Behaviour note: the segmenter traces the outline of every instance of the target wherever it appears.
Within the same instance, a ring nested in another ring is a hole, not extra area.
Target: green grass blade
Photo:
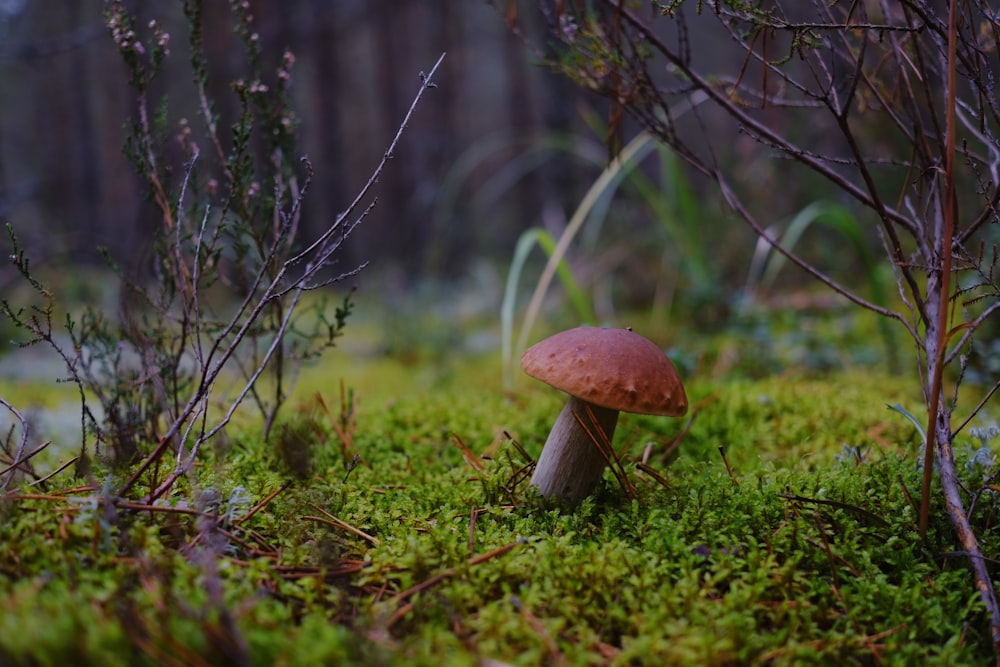
[[[563,154],[571,156],[583,164],[600,168],[604,164],[605,154],[597,142],[587,141],[569,133],[551,133],[539,135],[515,135],[501,133],[486,137],[476,142],[456,158],[442,179],[432,216],[433,229],[440,232],[436,235],[444,240],[449,224],[455,219],[459,201],[467,201],[473,211],[485,211],[528,174],[544,165],[552,154]],[[483,166],[511,152],[517,153],[517,157],[506,162],[477,187],[469,200],[464,199],[466,185]],[[444,248],[432,247],[428,252],[432,266],[444,252]]]
[[[517,286],[526,260],[534,244],[538,229],[530,229],[521,234],[516,244],[509,269],[500,311],[501,327],[501,342],[502,374],[503,386],[507,389],[511,389],[513,385],[513,325]]]
[[[532,228],[521,234],[515,247],[501,305],[501,336],[503,375],[503,386],[509,389],[513,386],[515,368],[512,342],[517,289],[524,266],[531,251],[536,244],[551,258],[556,250],[556,241],[548,231],[540,228]],[[595,322],[596,318],[590,303],[574,276],[567,262],[563,260],[557,264],[556,272],[581,322]]]
[[[834,203],[816,202],[805,207],[794,216],[780,239],[782,247],[790,251],[794,248],[809,227],[819,224],[837,232],[847,240],[861,260],[871,301],[881,306],[889,306],[888,288],[884,276],[879,270],[878,263],[864,234],[862,225],[847,209]],[[771,248],[758,286],[766,288],[773,284],[780,270],[788,261],[786,257]],[[888,321],[881,317],[878,325],[882,336],[890,368],[894,370],[899,366],[898,350]]]
[[[636,192],[650,208],[671,242],[679,249],[678,256],[681,262],[681,272],[696,288],[701,288],[711,280],[711,268],[706,255],[701,225],[705,217],[700,209],[696,195],[687,178],[680,161],[669,147],[660,144],[655,147],[660,158],[662,181],[657,185],[638,170],[633,172],[624,186]]]
[[[559,265],[563,260],[570,244],[589,217],[595,205],[609,192],[616,188],[626,173],[636,165],[655,146],[648,132],[642,132],[629,142],[616,159],[607,166],[587,191],[553,249],[540,277],[528,306],[517,343],[517,350],[524,349],[545,295]]]
[[[914,415],[901,405],[897,403],[893,405],[887,405],[888,408],[901,414],[914,425],[921,437],[923,443],[927,442],[926,430],[921,420]]]

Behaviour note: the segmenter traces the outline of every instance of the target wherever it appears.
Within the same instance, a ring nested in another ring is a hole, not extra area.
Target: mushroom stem
[[[587,424],[594,436],[600,438],[596,431],[599,427],[611,443],[615,430],[619,412],[588,403],[571,395],[569,400],[561,412],[551,430],[538,460],[530,483],[538,487],[539,493],[546,497],[554,496],[575,505],[591,492],[600,480],[606,465],[606,460],[593,440],[574,415]],[[591,422],[591,413],[596,424]]]

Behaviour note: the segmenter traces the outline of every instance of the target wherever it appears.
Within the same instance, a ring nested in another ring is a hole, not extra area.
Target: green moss
[[[78,492],[73,500],[9,500],[0,511],[0,662],[15,664],[227,664],[243,655],[252,665],[353,664],[416,665],[478,665],[485,657],[519,665],[553,664],[557,652],[568,664],[691,665],[722,664],[978,664],[990,655],[984,619],[962,560],[936,557],[954,548],[947,519],[936,514],[927,543],[918,541],[904,487],[918,488],[914,428],[884,405],[909,399],[905,384],[878,375],[848,373],[823,379],[787,376],[758,381],[692,382],[690,394],[700,409],[675,454],[667,447],[686,421],[623,415],[616,439],[638,495],[630,499],[608,473],[601,489],[572,512],[546,505],[525,486],[524,458],[504,433],[514,434],[529,454],[536,457],[563,398],[542,386],[527,386],[516,396],[460,381],[445,388],[374,405],[361,401],[350,447],[343,445],[325,414],[307,405],[308,430],[299,421],[289,427],[310,456],[293,467],[279,447],[262,443],[252,422],[230,428],[228,446],[207,452],[204,464],[165,503],[218,511],[225,533],[208,531],[203,520],[182,513],[101,513],[91,492]],[[670,485],[665,487],[634,469],[648,442],[654,443],[650,460]],[[238,521],[250,507],[288,484],[245,524]],[[456,441],[490,457],[470,465]],[[309,518],[332,516],[354,531]],[[991,517],[990,499],[983,498],[980,512]]]

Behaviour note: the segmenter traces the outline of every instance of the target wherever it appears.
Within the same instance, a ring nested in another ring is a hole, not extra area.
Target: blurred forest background
[[[342,266],[370,260],[376,270],[394,269],[406,284],[420,276],[453,278],[465,272],[475,257],[507,258],[519,233],[547,210],[565,210],[588,183],[575,162],[554,154],[548,167],[527,172],[510,191],[480,211],[467,203],[501,163],[541,136],[588,134],[578,109],[591,102],[569,82],[534,64],[532,55],[508,29],[497,8],[482,0],[403,2],[396,0],[254,0],[252,5],[266,61],[277,63],[286,48],[296,54],[292,87],[300,118],[299,147],[315,166],[315,177],[304,220],[310,234],[329,223],[366,181],[399,124],[419,84],[418,75],[446,52],[436,91],[425,99],[378,189],[379,205],[343,250]],[[145,258],[156,215],[143,204],[141,184],[122,154],[123,125],[135,109],[125,70],[104,26],[101,0],[4,0],[0,5],[0,183],[0,218],[11,222],[36,265],[96,265],[102,262],[95,248],[105,246],[122,262]],[[206,43],[223,127],[237,102],[224,88],[246,70],[226,1],[205,2]],[[157,19],[170,34],[174,65],[186,63],[186,30],[179,1],[146,0],[132,3],[142,20]],[[172,121],[188,108],[194,114],[188,68],[173,65],[168,82]],[[467,172],[452,172],[464,154]],[[485,159],[468,161],[477,151]]]
[[[423,100],[376,190],[378,205],[339,252],[339,268],[346,271],[365,261],[372,263],[358,281],[364,290],[376,278],[387,302],[424,285],[472,284],[480,309],[496,317],[505,278],[520,235],[533,227],[557,237],[609,161],[608,103],[547,68],[526,44],[546,42],[538,13],[524,10],[518,18],[519,36],[506,25],[508,3],[483,0],[251,0],[267,70],[273,72],[287,48],[295,54],[291,89],[299,118],[298,151],[311,160],[315,173],[302,222],[306,239],[327,226],[364,185],[398,127],[419,85],[419,75],[447,52],[433,90]],[[74,267],[84,271],[105,266],[99,246],[130,271],[149,272],[158,217],[122,150],[126,123],[136,112],[128,75],[104,25],[102,0],[0,0],[0,220],[10,223],[43,280]],[[727,322],[735,303],[759,287],[766,251],[743,223],[725,215],[714,187],[689,173],[663,148],[647,153],[640,168],[594,208],[601,218],[578,235],[568,259],[598,321],[613,322],[618,311],[646,311],[652,323],[672,329],[668,312],[680,305],[697,328]],[[732,133],[732,141],[713,149],[720,164],[728,164],[748,203],[772,212],[777,225],[827,195],[825,186],[808,176],[793,183],[782,177],[782,163],[710,109],[678,119],[678,127],[705,136]],[[185,116],[199,129],[188,57],[187,26],[177,0],[143,0],[129,3],[142,25],[155,18],[171,36],[171,62],[152,96],[168,95],[171,129]],[[239,103],[227,86],[248,71],[227,1],[205,0],[204,19],[210,85],[223,128],[232,122]],[[799,253],[847,281],[866,280],[856,255],[830,252],[830,241],[844,242],[832,232],[818,227],[798,243]],[[691,13],[689,21],[698,38],[689,45],[700,62],[740,69],[743,57],[717,33],[715,24]],[[544,255],[535,249],[520,281],[522,300],[538,275]],[[813,286],[800,272],[785,270],[770,286]],[[0,265],[0,291],[18,283],[13,265]],[[616,139],[626,143],[638,130],[626,117]],[[571,326],[587,319],[579,308],[559,323]],[[790,303],[794,309],[817,305],[813,296]]]

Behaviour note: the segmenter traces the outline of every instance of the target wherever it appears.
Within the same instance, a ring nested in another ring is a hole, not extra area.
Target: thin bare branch
[[[282,317],[272,334],[271,342],[239,392],[231,401],[223,416],[215,423],[204,428],[189,450],[178,446],[176,467],[151,493],[147,501],[151,502],[168,491],[180,476],[186,473],[195,462],[201,447],[228,425],[236,411],[250,393],[280,346],[303,293],[315,287],[307,282],[329,263],[335,250],[358,225],[370,207],[345,229],[340,229],[372,190],[393,154],[421,99],[427,90],[436,87],[433,78],[445,56],[443,53],[428,74],[420,74],[420,86],[392,141],[367,182],[345,211],[303,251],[284,262],[262,291],[258,293],[258,286],[264,282],[266,273],[263,269],[256,274],[253,288],[246,299],[228,324],[216,338],[211,351],[206,357],[196,389],[161,438],[161,443],[119,491],[121,496],[133,486],[152,463],[162,455],[165,443],[182,433],[181,443],[187,442],[197,418],[206,419],[209,399],[226,364],[241,345],[267,305],[279,297],[287,297]],[[306,263],[305,271],[286,288],[286,277],[291,269],[302,262]],[[290,218],[297,214],[298,197],[289,214]],[[271,257],[276,256],[278,241],[271,245]],[[300,198],[307,189],[303,185]]]

